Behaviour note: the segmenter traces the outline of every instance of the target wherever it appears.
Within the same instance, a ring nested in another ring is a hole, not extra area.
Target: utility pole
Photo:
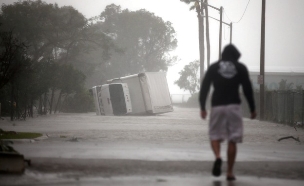
[[[222,20],[222,24],[224,24],[230,27],[230,43],[232,43],[232,31],[233,33],[232,26],[232,22],[229,24],[223,21]],[[209,16],[209,18],[210,18],[219,22],[221,21],[213,17]]]
[[[219,39],[219,59],[221,59],[221,55],[222,41],[222,19],[223,9],[224,8],[220,7],[220,24]]]
[[[205,13],[206,17],[206,39],[207,55],[207,68],[209,68],[210,64],[210,41],[209,26],[209,13],[208,8],[205,4],[204,7],[205,11],[206,15]],[[206,0],[204,1],[207,5],[208,4],[208,0]],[[201,0],[202,1],[203,3],[203,0]]]
[[[232,44],[232,21],[230,24],[230,44]]]
[[[200,80],[201,82],[204,76],[204,68],[205,52],[205,48],[204,43],[205,45],[204,36],[204,21],[203,16],[204,12],[203,11],[203,7],[201,3],[201,6],[197,0],[195,3],[195,5],[197,13],[199,29],[199,44],[200,62]]]
[[[264,102],[265,92],[264,88],[265,78],[265,40],[265,22],[266,4],[266,0],[262,0],[262,6],[261,25],[261,39],[260,58],[260,75],[259,79],[260,87],[260,120],[264,120],[264,116],[265,110],[264,111],[265,106]]]
[[[210,7],[219,11],[220,13],[220,20],[218,20],[220,23],[219,39],[219,59],[221,59],[221,55],[222,41],[222,28],[223,20],[222,22],[223,12],[223,7],[217,8],[208,4],[208,3],[201,2],[201,4],[205,4],[203,5]],[[231,30],[232,32],[232,29]]]

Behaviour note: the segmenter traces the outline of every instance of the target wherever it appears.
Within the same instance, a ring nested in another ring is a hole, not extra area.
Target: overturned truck
[[[100,86],[100,92],[102,92],[102,87],[110,87],[113,85],[123,85],[128,87],[124,89],[121,89],[122,93],[114,92],[117,94],[124,95],[125,100],[117,100],[117,97],[110,95],[106,100],[103,95],[99,92],[100,98],[98,98],[98,93],[93,90],[93,94],[95,99],[96,113],[99,115],[112,115],[104,110],[113,110],[114,115],[122,115],[121,111],[119,114],[114,110],[119,109],[113,107],[114,102],[118,102],[122,104],[128,104],[127,111],[123,113],[124,114],[142,115],[147,114],[157,114],[169,112],[173,111],[172,103],[166,77],[166,73],[162,72],[146,72],[123,77],[111,79],[107,81],[107,84]],[[130,102],[125,101],[127,97]]]
[[[100,85],[92,87],[93,96],[95,105],[96,113],[98,115],[124,115],[132,112],[132,108],[131,103],[129,92],[127,84],[123,83],[114,83],[112,84],[108,84]]]

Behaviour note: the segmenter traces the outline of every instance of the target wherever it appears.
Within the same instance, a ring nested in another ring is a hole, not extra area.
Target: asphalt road
[[[97,116],[93,113],[79,114],[58,114],[31,118],[24,121],[17,121],[11,122],[7,120],[0,121],[0,127],[4,130],[39,132],[43,133],[45,137],[34,140],[23,140],[15,141],[14,148],[32,161],[32,166],[28,167],[23,175],[0,175],[0,183],[4,185],[118,185],[243,185],[304,185],[304,144],[291,139],[277,141],[280,137],[291,136],[304,140],[304,132],[302,128],[295,129],[285,125],[244,119],[245,131],[244,142],[237,147],[239,151],[235,170],[238,181],[230,183],[225,181],[225,163],[223,167],[223,176],[216,178],[212,177],[210,172],[214,158],[209,146],[207,131],[208,127],[208,120],[200,120],[198,108],[182,108],[176,107],[174,112],[153,116]],[[222,150],[223,159],[226,160],[226,145],[224,142]]]

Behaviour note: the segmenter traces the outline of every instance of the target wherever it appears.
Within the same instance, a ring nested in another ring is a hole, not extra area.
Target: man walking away
[[[241,143],[243,138],[243,125],[241,109],[241,102],[239,94],[239,88],[241,85],[246,98],[251,112],[251,120],[256,117],[252,86],[249,77],[248,71],[245,65],[239,62],[240,53],[235,46],[230,44],[224,48],[222,55],[222,59],[210,66],[203,80],[200,92],[200,96],[199,98],[201,110],[201,117],[205,120],[207,113],[205,106],[206,100],[211,84],[213,85],[214,89],[211,101],[211,110],[209,126],[209,136],[211,143],[211,147],[214,153],[216,159],[213,166],[212,174],[215,176],[221,176],[221,169],[222,161],[220,153],[220,143],[227,139],[228,141],[228,147],[227,154],[228,158],[227,163],[227,169],[226,180],[231,181],[236,179],[233,172],[233,168],[237,152],[237,143]]]

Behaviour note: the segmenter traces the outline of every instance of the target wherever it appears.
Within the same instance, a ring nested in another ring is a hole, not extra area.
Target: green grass
[[[41,136],[43,135],[39,133],[23,132],[16,132],[15,134],[9,133],[0,133],[0,139],[33,139]]]

